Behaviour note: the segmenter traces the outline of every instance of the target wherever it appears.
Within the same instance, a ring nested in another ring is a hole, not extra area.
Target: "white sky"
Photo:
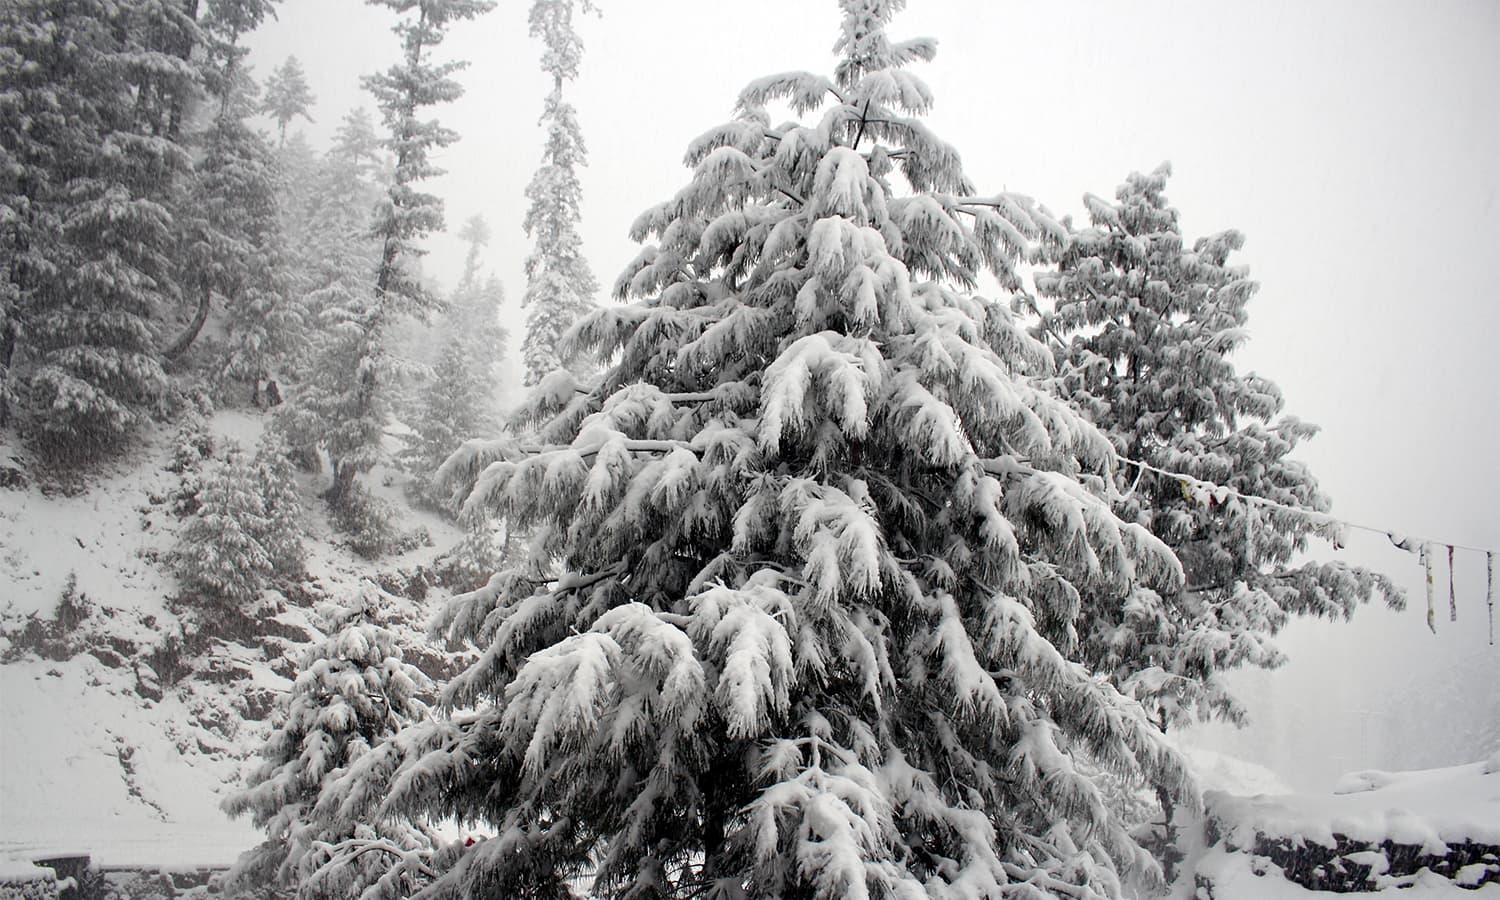
[[[1237,360],[1281,385],[1291,412],[1324,428],[1301,453],[1347,519],[1448,541],[1500,549],[1500,299],[1491,276],[1500,251],[1500,8],[1495,0],[1265,0],[1258,2],[914,1],[892,26],[892,37],[936,36],[938,60],[916,68],[938,98],[931,127],[958,148],[980,190],[1016,189],[1081,220],[1083,192],[1109,197],[1126,174],[1171,159],[1175,173],[1168,190],[1189,238],[1233,226],[1248,236],[1238,257],[1262,287],[1250,308],[1252,341]],[[592,155],[584,177],[586,255],[606,288],[637,251],[625,234],[636,215],[686,183],[681,157],[689,139],[728,118],[739,89],[755,77],[794,68],[831,73],[839,13],[833,0],[599,2],[604,14],[581,23],[587,47],[580,79],[571,91]],[[1294,663],[1267,677],[1251,678],[1261,730],[1212,739],[1240,754],[1275,764],[1295,786],[1318,787],[1348,767],[1452,764],[1479,758],[1487,747],[1447,748],[1456,703],[1500,723],[1500,650],[1484,644],[1483,556],[1458,553],[1460,621],[1425,632],[1420,569],[1381,538],[1355,533],[1344,556],[1397,576],[1413,600],[1407,613],[1367,610],[1350,626],[1298,626],[1285,637]],[[481,212],[495,231],[488,259],[510,295],[513,336],[522,330],[523,189],[540,157],[538,118],[547,83],[537,69],[539,46],[527,36],[525,0],[504,0],[488,17],[456,27],[441,52],[468,61],[465,98],[435,114],[464,137],[440,160],[450,173],[432,187],[447,199],[450,228]],[[292,1],[251,42],[256,71],[266,73],[290,53],[303,61],[319,99],[309,137],[321,148],[347,108],[372,105],[356,78],[390,64],[398,52],[389,14],[349,0]],[[436,236],[428,270],[451,284],[463,256],[456,239]],[[1446,566],[1438,566],[1440,606],[1446,610]],[[1430,735],[1425,754],[1413,733]]]

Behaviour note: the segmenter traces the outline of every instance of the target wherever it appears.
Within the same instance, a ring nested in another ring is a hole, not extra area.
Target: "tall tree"
[[[402,38],[403,60],[385,72],[364,78],[366,87],[375,97],[390,135],[386,142],[396,164],[386,199],[377,212],[373,231],[381,245],[372,291],[342,311],[344,321],[355,329],[355,366],[345,372],[354,381],[347,393],[349,403],[323,443],[333,462],[334,482],[328,497],[335,505],[348,495],[358,473],[369,469],[377,461],[380,441],[389,413],[384,383],[394,375],[396,363],[387,351],[387,328],[394,317],[427,312],[436,305],[420,282],[415,263],[423,253],[418,241],[443,225],[442,200],[415,187],[420,182],[442,172],[430,159],[432,151],[452,144],[460,136],[434,121],[419,118],[427,107],[458,98],[463,87],[451,76],[466,65],[460,62],[434,63],[432,56],[451,24],[472,18],[492,8],[493,0],[370,0],[372,5],[383,6],[406,16],[392,29]]]
[[[0,93],[6,114],[0,137],[5,163],[0,179],[5,215],[0,217],[0,238],[6,251],[6,320],[0,342],[5,385],[0,403],[7,407],[24,397],[29,435],[47,453],[82,457],[118,445],[156,405],[166,384],[157,347],[160,316],[175,305],[177,290],[169,254],[174,238],[170,199],[190,157],[178,140],[180,126],[196,90],[196,70],[187,60],[200,35],[196,24],[183,6],[150,1],[57,3],[18,0],[5,6],[0,34]]]
[[[1050,332],[1063,346],[1059,389],[1105,432],[1123,458],[1188,477],[1186,481],[1123,462],[1118,472],[1117,513],[1146,527],[1172,547],[1187,574],[1183,590],[1167,595],[1138,590],[1124,603],[1114,596],[1087,597],[1088,626],[1082,634],[1088,664],[1149,707],[1162,727],[1216,714],[1239,722],[1244,714],[1220,676],[1241,664],[1273,668],[1284,660],[1270,640],[1293,614],[1343,618],[1376,593],[1398,607],[1403,597],[1384,577],[1340,562],[1297,561],[1312,538],[1337,543],[1339,527],[1320,516],[1330,505],[1309,469],[1289,455],[1316,428],[1283,412],[1283,395],[1270,379],[1237,373],[1229,355],[1245,341],[1246,305],[1257,289],[1245,269],[1227,264],[1244,239],[1237,231],[1220,232],[1188,245],[1164,193],[1170,167],[1164,164],[1149,175],[1134,173],[1117,190],[1117,203],[1086,196],[1091,226],[1048,244],[1041,257],[1052,265],[1036,274],[1037,291],[1054,303],[1037,336]],[[1300,515],[1206,488],[1205,483],[1315,514]]]
[[[835,77],[792,72],[759,80],[741,93],[738,117],[691,144],[692,181],[636,221],[634,235],[655,240],[619,280],[616,293],[634,304],[597,310],[578,326],[579,341],[616,364],[584,392],[564,373],[544,379],[528,407],[539,445],[468,444],[443,474],[475,485],[469,501],[533,529],[530,555],[450,605],[439,623],[451,637],[476,641],[482,658],[443,692],[451,714],[367,755],[326,793],[366,799],[365,815],[436,813],[491,823],[496,835],[438,857],[428,896],[566,896],[565,875],[597,861],[596,894],[606,897],[1120,896],[1120,870],[1156,868],[1072,761],[1075,755],[1190,800],[1189,777],[1141,708],[1076,661],[1085,595],[1126,593],[1137,583],[1170,593],[1183,577],[1169,549],[1141,526],[1115,518],[1103,493],[1116,456],[1104,435],[1034,382],[1051,357],[1002,307],[971,294],[983,271],[1017,286],[1016,261],[1047,220],[1022,196],[977,194],[954,152],[921,122],[933,96],[904,65],[934,56],[932,41],[890,42],[885,28],[900,2],[846,0]],[[813,119],[772,126],[765,107],[775,101]]]
[[[261,388],[277,358],[293,350],[302,333],[301,309],[288,275],[277,157],[264,138],[246,123],[256,110],[254,87],[243,62],[247,52],[238,42],[261,23],[274,7],[266,0],[218,0],[208,6],[203,23],[205,38],[204,81],[212,112],[206,125],[192,137],[200,155],[177,216],[182,243],[183,286],[195,306],[191,319],[163,353],[170,359],[182,356],[194,345],[215,308],[222,308],[226,347],[216,375],[255,384],[253,399],[262,401]]]
[[[577,77],[583,46],[573,26],[574,9],[589,11],[594,7],[586,0],[534,0],[529,17],[531,34],[543,41],[542,70],[552,77],[553,87],[545,101],[542,121],[547,133],[542,163],[525,191],[530,204],[523,224],[527,234],[535,239],[535,247],[525,262],[527,285],[522,303],[529,309],[522,346],[525,385],[534,385],[562,364],[557,343],[571,325],[594,308],[598,286],[582,254],[582,242],[577,230],[580,219],[581,189],[576,168],[586,164],[587,151],[573,106],[563,99],[563,85]]]
[[[268,113],[277,124],[280,147],[285,145],[287,128],[291,121],[299,116],[310,122],[314,121],[309,112],[316,100],[299,60],[294,56],[288,56],[284,62],[276,68],[267,80],[260,111]]]

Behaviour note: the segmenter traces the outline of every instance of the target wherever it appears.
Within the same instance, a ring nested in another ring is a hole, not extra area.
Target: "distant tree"
[[[1383,576],[1339,562],[1297,561],[1311,537],[1337,543],[1339,528],[1328,520],[1295,514],[1206,490],[1202,483],[1225,486],[1244,495],[1323,514],[1330,506],[1309,469],[1289,454],[1317,429],[1283,412],[1282,393],[1270,379],[1237,373],[1229,355],[1245,341],[1246,305],[1257,288],[1244,269],[1226,264],[1244,240],[1237,231],[1220,232],[1187,246],[1164,191],[1170,167],[1164,164],[1150,175],[1132,174],[1117,191],[1117,204],[1087,195],[1091,226],[1048,244],[1041,258],[1052,265],[1036,274],[1037,289],[1054,306],[1037,333],[1064,341],[1058,388],[1108,435],[1121,457],[1189,477],[1187,482],[1123,462],[1116,473],[1118,515],[1147,527],[1173,549],[1187,574],[1182,590],[1166,594],[1137,589],[1128,596],[1086,595],[1082,645],[1087,663],[1147,706],[1162,727],[1217,715],[1239,722],[1244,713],[1222,679],[1223,672],[1243,665],[1274,667],[1284,660],[1270,640],[1294,614],[1347,618],[1358,604],[1379,593],[1394,607],[1403,603],[1400,592]]]
[[[413,473],[416,494],[440,505],[449,498],[430,491],[431,476],[462,442],[471,438],[492,436],[498,424],[495,412],[499,387],[496,364],[502,356],[507,333],[499,323],[499,308],[504,296],[499,282],[492,277],[480,281],[480,252],[489,238],[489,229],[478,215],[467,221],[460,236],[470,244],[464,274],[437,329],[438,352],[431,377],[417,399],[411,422],[417,438],[404,455],[407,466]]]
[[[522,347],[525,385],[533,385],[562,365],[557,344],[568,327],[594,308],[598,287],[582,252],[582,242],[577,230],[580,219],[581,189],[576,168],[586,164],[587,152],[574,108],[563,99],[564,83],[577,77],[583,47],[572,24],[574,9],[592,10],[589,0],[534,0],[530,13],[530,33],[543,41],[542,70],[553,79],[553,88],[545,100],[542,122],[547,132],[542,163],[525,191],[530,204],[523,224],[527,234],[535,239],[535,247],[525,262],[527,285],[522,304],[529,309]]]
[[[358,474],[369,469],[379,458],[381,438],[389,415],[386,383],[397,374],[398,364],[387,351],[387,328],[393,318],[430,311],[436,304],[423,287],[414,266],[422,252],[417,241],[443,224],[441,199],[416,189],[416,184],[441,172],[430,160],[431,151],[453,144],[459,135],[433,121],[418,118],[426,107],[458,98],[463,88],[451,76],[463,63],[433,63],[430,57],[451,24],[475,17],[491,8],[492,0],[371,0],[372,4],[410,15],[393,28],[402,39],[403,60],[386,72],[366,77],[365,86],[375,97],[390,135],[385,144],[396,160],[391,184],[372,229],[381,247],[372,285],[332,314],[350,334],[353,365],[341,371],[347,386],[339,386],[338,396],[347,399],[329,409],[338,417],[327,421],[327,435],[322,444],[332,460],[334,482],[327,497],[336,507],[348,494]]]
[[[425,715],[425,708],[416,695],[433,687],[417,668],[405,663],[393,633],[374,621],[371,609],[355,609],[333,635],[309,648],[301,660],[301,670],[260,754],[262,761],[242,789],[224,801],[224,810],[234,817],[248,814],[256,827],[266,832],[266,841],[241,856],[227,876],[231,885],[245,888],[273,886],[306,898],[405,898],[419,875],[420,857],[431,851],[432,836],[421,828],[401,822],[356,821],[319,805],[321,786],[404,725]]]
[[[508,516],[532,535],[527,555],[448,607],[437,625],[478,647],[481,659],[443,691],[449,713],[374,751],[324,791],[367,816],[438,814],[487,823],[494,836],[438,853],[426,896],[568,897],[567,877],[589,867],[597,897],[1121,897],[1120,872],[1160,873],[1074,757],[1194,802],[1187,772],[1141,708],[1077,660],[1083,596],[1177,589],[1182,571],[1162,541],[1111,514],[1103,477],[1118,463],[1106,436],[1035,383],[1052,358],[1003,307],[971,294],[983,271],[1012,287],[1028,241],[1053,224],[1019,195],[976,193],[955,153],[920,120],[933,95],[904,65],[934,55],[932,41],[891,42],[884,31],[899,2],[846,0],[835,77],[793,73],[761,79],[742,92],[736,120],[707,132],[689,147],[690,183],[636,220],[635,237],[655,239],[617,282],[624,305],[599,309],[576,326],[578,342],[615,365],[583,392],[565,372],[544,378],[525,410],[535,437],[466,445],[442,473],[474,488],[467,503]],[[766,106],[783,102],[812,122],[771,124]]]
[[[303,68],[295,56],[288,56],[284,62],[276,68],[267,80],[260,110],[270,115],[277,124],[280,145],[285,146],[287,127],[293,119],[300,116],[310,122],[314,121],[309,112],[316,100],[307,81]]]
[[[225,346],[214,375],[227,380],[251,382],[254,402],[263,403],[261,388],[279,359],[294,352],[303,335],[301,308],[288,276],[277,157],[263,137],[246,123],[256,110],[254,90],[243,63],[247,51],[238,44],[242,36],[257,27],[273,9],[266,0],[221,0],[209,6],[203,22],[206,52],[202,67],[212,115],[205,127],[189,137],[200,149],[200,158],[190,178],[177,216],[182,245],[176,257],[183,262],[183,285],[196,309],[190,321],[163,353],[170,359],[183,356],[199,337],[213,310],[222,307]]]

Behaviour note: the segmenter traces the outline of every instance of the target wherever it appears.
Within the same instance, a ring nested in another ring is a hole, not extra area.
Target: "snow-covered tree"
[[[1118,595],[1085,595],[1086,626],[1081,635],[1087,664],[1145,703],[1162,726],[1217,714],[1238,722],[1244,715],[1220,675],[1241,665],[1273,667],[1283,659],[1270,640],[1293,614],[1347,618],[1358,604],[1378,593],[1397,606],[1402,596],[1384,577],[1340,562],[1299,561],[1312,537],[1337,544],[1340,529],[1329,519],[1299,514],[1208,488],[1218,486],[1284,506],[1326,514],[1330,504],[1307,467],[1289,455],[1316,427],[1284,413],[1281,391],[1266,377],[1238,374],[1229,356],[1245,339],[1246,305],[1257,287],[1244,268],[1227,264],[1244,239],[1237,231],[1221,232],[1186,245],[1177,214],[1163,195],[1171,167],[1164,164],[1148,176],[1136,172],[1117,190],[1117,203],[1085,196],[1092,225],[1050,243],[1041,256],[1051,266],[1036,273],[1037,291],[1053,303],[1036,334],[1055,339],[1063,351],[1058,389],[1107,434],[1121,457],[1188,477],[1186,481],[1122,461],[1114,477],[1121,490],[1115,505],[1120,517],[1146,526],[1177,553],[1187,578],[1181,592],[1136,592],[1123,603]]]
[[[247,73],[240,39],[259,25],[273,8],[266,0],[221,0],[209,5],[203,21],[206,54],[202,66],[211,115],[203,128],[191,136],[201,152],[177,214],[184,289],[195,308],[190,321],[163,353],[169,358],[181,357],[193,345],[215,309],[222,309],[223,351],[215,366],[217,378],[253,384],[252,399],[263,403],[262,388],[281,359],[293,353],[303,336],[304,319],[288,273],[276,154],[261,135],[246,123],[256,110],[254,86]]]
[[[333,463],[334,482],[328,497],[336,506],[349,493],[357,475],[375,465],[389,412],[386,391],[399,366],[387,351],[387,327],[398,316],[425,313],[436,305],[423,286],[415,264],[423,252],[417,243],[428,234],[443,227],[442,200],[417,189],[417,184],[442,172],[432,161],[431,153],[454,143],[459,135],[434,121],[420,118],[428,106],[457,99],[463,88],[451,75],[464,65],[458,62],[434,63],[433,52],[451,25],[477,16],[493,6],[492,0],[369,0],[405,16],[393,29],[402,38],[403,60],[386,71],[363,79],[365,86],[375,97],[390,135],[385,144],[395,158],[395,167],[387,197],[377,212],[373,232],[382,245],[372,288],[336,312],[354,336],[354,365],[343,372],[351,383],[341,393],[350,401],[339,410],[341,418],[328,423],[335,438],[323,443]]]
[[[266,82],[260,110],[270,115],[277,124],[279,143],[284,146],[286,139],[286,130],[291,121],[300,116],[310,122],[314,120],[309,112],[316,100],[300,62],[295,56],[288,56],[284,62],[276,68]]]
[[[348,619],[329,637],[307,649],[291,691],[260,754],[262,761],[243,787],[222,805],[233,816],[249,815],[255,826],[266,831],[267,840],[241,856],[228,876],[232,886],[261,888],[270,885],[311,898],[405,898],[432,843],[429,832],[405,822],[347,820],[319,809],[320,790],[327,781],[407,723],[425,716],[425,707],[416,696],[433,686],[417,668],[405,662],[393,632],[377,623],[367,597],[361,597],[357,609],[341,611]]]
[[[741,93],[738,117],[690,146],[691,182],[635,222],[635,236],[654,239],[616,285],[629,304],[597,310],[575,328],[577,342],[616,364],[585,391],[563,372],[542,381],[528,407],[535,442],[473,442],[447,463],[442,475],[475,484],[468,505],[504,514],[532,534],[529,555],[446,608],[438,628],[478,644],[481,659],[444,689],[446,715],[365,756],[324,793],[364,815],[444,815],[490,823],[495,836],[440,853],[425,897],[566,896],[565,875],[590,866],[598,897],[1120,897],[1122,870],[1156,871],[1073,757],[1192,801],[1191,781],[1141,708],[1077,660],[1087,595],[1177,590],[1183,573],[1162,541],[1111,513],[1104,480],[1118,462],[1106,437],[1033,380],[1050,368],[1050,353],[998,304],[972,294],[983,271],[1017,287],[1016,263],[1041,228],[1057,228],[1023,196],[978,193],[963,175],[957,153],[921,121],[933,96],[905,64],[934,55],[932,41],[890,42],[885,28],[900,2],[846,0],[835,77],[792,72],[759,80]],[[780,101],[812,121],[772,125],[765,108]]]
[[[273,430],[266,433],[259,444],[253,462],[261,497],[265,528],[256,535],[267,558],[273,575],[284,578],[299,575],[302,571],[306,555],[303,545],[305,530],[302,507],[287,446],[278,433]]]
[[[542,122],[546,132],[542,163],[525,191],[530,204],[523,223],[526,233],[535,239],[535,247],[525,262],[527,285],[522,304],[529,309],[522,349],[525,385],[534,385],[563,364],[557,345],[569,326],[596,307],[597,284],[582,253],[582,242],[577,230],[580,219],[581,188],[576,169],[586,164],[587,152],[574,107],[563,99],[564,83],[577,77],[583,47],[573,25],[574,10],[591,11],[589,0],[534,0],[529,17],[531,34],[543,41],[542,70],[553,79],[553,87],[545,101]],[[584,371],[576,365],[572,369],[576,375]]]
[[[278,411],[276,426],[300,460],[316,460],[319,447],[334,454],[346,446],[358,446],[365,439],[353,410],[365,307],[371,273],[377,266],[381,245],[370,236],[371,213],[381,194],[378,144],[367,114],[360,109],[345,116],[330,152],[316,163],[305,184],[286,186],[286,192],[302,201],[288,205],[289,220],[285,228],[289,241],[292,280],[306,318],[307,350],[291,369],[295,384],[287,393],[288,403]]]
[[[175,305],[177,288],[168,254],[174,238],[169,199],[189,156],[178,141],[180,124],[195,90],[195,70],[187,61],[198,35],[196,24],[181,5],[135,0],[60,4],[18,0],[5,5],[0,33],[0,80],[5,126],[0,128],[0,195],[5,205],[0,225],[7,284],[3,293],[7,319],[0,338],[5,374],[4,403],[23,402],[30,437],[48,454],[81,457],[118,446],[154,408],[166,385],[157,347],[158,316]]]
[[[414,475],[417,494],[439,503],[449,499],[429,491],[431,475],[467,439],[493,434],[497,426],[495,411],[499,386],[496,365],[503,354],[506,332],[498,318],[504,290],[493,276],[482,280],[479,274],[481,251],[490,234],[481,216],[469,219],[460,236],[470,244],[464,273],[436,332],[438,350],[431,377],[420,393],[410,423],[417,437],[405,454],[405,462]]]
[[[190,603],[213,612],[242,613],[258,596],[275,567],[261,540],[270,527],[258,479],[258,472],[238,447],[227,447],[219,464],[203,478],[197,497],[197,511],[181,532],[173,557],[173,567]]]

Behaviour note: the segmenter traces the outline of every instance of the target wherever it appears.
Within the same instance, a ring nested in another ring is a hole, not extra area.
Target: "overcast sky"
[[[1301,452],[1345,519],[1444,541],[1500,549],[1500,178],[1500,3],[1495,0],[1290,0],[1103,3],[1078,0],[914,0],[892,26],[893,37],[932,36],[940,42],[937,60],[915,67],[937,96],[931,127],[957,147],[980,190],[1016,189],[1081,220],[1084,191],[1108,197],[1130,171],[1174,163],[1168,193],[1190,238],[1233,226],[1248,236],[1238,260],[1262,286],[1250,309],[1251,342],[1236,360],[1282,386],[1290,412],[1325,429]],[[1500,731],[1500,649],[1486,645],[1483,555],[1457,553],[1459,622],[1441,616],[1436,638],[1424,629],[1421,569],[1382,537],[1355,532],[1341,557],[1386,570],[1411,592],[1408,612],[1364,611],[1352,625],[1295,627],[1284,638],[1294,662],[1268,677],[1246,679],[1260,730],[1205,739],[1276,767],[1297,786],[1318,788],[1349,767],[1434,765],[1479,759],[1488,747],[1454,747],[1442,736]],[[682,153],[691,138],[729,117],[738,90],[753,78],[793,68],[831,73],[839,15],[835,0],[600,0],[603,16],[581,22],[587,53],[572,93],[592,156],[584,176],[586,255],[606,288],[637,251],[625,233],[635,216],[685,184]],[[526,35],[527,1],[505,0],[489,16],[456,27],[440,52],[468,62],[465,98],[435,114],[464,138],[441,156],[448,173],[433,188],[447,199],[450,230],[481,212],[495,231],[488,262],[506,284],[513,335],[521,332],[524,186],[540,157],[538,118],[547,83],[536,67],[540,47]],[[346,109],[372,103],[356,79],[391,63],[398,51],[389,13],[348,0],[293,0],[252,40],[252,61],[262,75],[293,53],[303,62],[319,100],[306,134],[321,148]],[[451,236],[431,239],[428,272],[452,283],[463,251]],[[1447,610],[1446,564],[1437,567],[1440,607]]]

